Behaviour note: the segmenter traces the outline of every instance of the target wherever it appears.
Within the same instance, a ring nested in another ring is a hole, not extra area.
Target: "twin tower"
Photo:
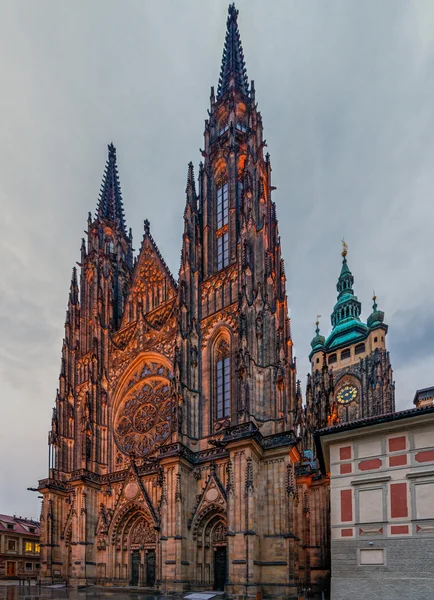
[[[312,373],[309,377],[304,408],[293,358],[285,273],[272,186],[270,155],[265,153],[262,119],[256,103],[254,83],[248,81],[238,26],[238,11],[230,5],[218,90],[211,89],[209,117],[205,122],[203,159],[196,179],[191,162],[188,167],[181,263],[177,280],[172,276],[153,238],[147,220],[139,254],[133,257],[132,235],[126,226],[115,149],[111,144],[95,217],[88,216],[87,239],[82,241],[79,274],[74,267],[70,288],[58,391],[52,419],[49,476],[39,482],[43,496],[41,578],[46,581],[66,581],[75,586],[90,583],[154,586],[164,590],[225,589],[228,594],[248,597],[261,593],[278,597],[295,594],[302,585],[321,585],[328,570],[327,479],[303,467],[304,451],[311,449],[311,431],[331,423],[394,410],[394,387],[385,341],[387,327],[376,304],[367,324],[360,322],[360,304],[353,292],[353,277],[344,258],[332,320],[333,330],[327,340],[318,333],[312,342]]]

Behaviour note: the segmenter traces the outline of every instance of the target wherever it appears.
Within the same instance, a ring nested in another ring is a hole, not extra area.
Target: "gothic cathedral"
[[[209,117],[205,122],[203,158],[196,180],[191,162],[188,166],[181,263],[177,280],[171,275],[146,222],[139,255],[133,257],[132,236],[126,225],[115,148],[110,146],[95,218],[88,214],[87,239],[82,241],[79,273],[73,269],[66,319],[59,384],[49,438],[50,457],[49,476],[38,484],[43,497],[41,579],[46,582],[65,581],[72,585],[96,584],[145,586],[167,591],[223,589],[231,596],[293,597],[301,587],[321,587],[329,574],[329,518],[328,477],[317,470],[311,445],[312,430],[334,422],[393,410],[393,381],[384,339],[388,328],[376,306],[366,326],[359,320],[360,305],[352,290],[353,279],[345,258],[338,284],[339,297],[332,316],[333,330],[327,341],[318,332],[312,343],[312,374],[308,380],[306,409],[297,380],[287,305],[285,273],[274,201],[270,157],[264,150],[262,118],[256,104],[254,83],[248,81],[238,26],[238,12],[233,4],[229,8],[220,77],[216,93],[211,89]]]

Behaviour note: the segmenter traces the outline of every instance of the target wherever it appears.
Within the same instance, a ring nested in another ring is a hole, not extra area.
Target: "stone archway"
[[[219,506],[220,510],[205,510],[199,515],[194,528],[193,536],[196,542],[196,580],[199,585],[210,586],[214,589],[223,591],[226,579],[227,569],[227,525],[226,516]]]
[[[113,570],[114,578],[128,585],[141,586],[154,586],[156,579],[156,559],[157,533],[154,524],[147,513],[134,503],[126,507],[116,522],[111,537],[114,549],[113,554]]]

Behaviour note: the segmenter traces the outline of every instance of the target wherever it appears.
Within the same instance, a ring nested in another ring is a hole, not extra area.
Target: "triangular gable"
[[[154,310],[166,302],[176,297],[177,291],[177,285],[154,240],[149,230],[149,223],[145,222],[145,232],[142,243],[140,252],[136,262],[132,282],[126,302],[122,327],[124,327],[130,322],[135,319],[134,315],[139,315],[138,306],[140,303],[141,308],[140,312],[147,314]],[[129,317],[132,313],[133,317]]]
[[[202,490],[201,494],[199,494],[196,505],[188,522],[188,527],[191,528],[193,522],[204,510],[208,511],[210,507],[217,508],[226,509],[227,503],[226,492],[222,483],[216,472],[215,465],[211,463],[211,468],[209,476]]]
[[[138,474],[137,468],[134,462],[132,461],[127,475],[125,479],[121,490],[116,502],[113,514],[112,525],[119,522],[128,506],[132,504],[140,506],[148,516],[154,525],[158,525],[159,521],[158,516],[143,483]]]

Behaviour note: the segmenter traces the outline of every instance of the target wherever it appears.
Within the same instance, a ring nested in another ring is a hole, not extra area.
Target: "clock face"
[[[357,390],[355,386],[351,385],[346,385],[338,392],[337,397],[337,401],[342,404],[348,404],[357,399]]]

